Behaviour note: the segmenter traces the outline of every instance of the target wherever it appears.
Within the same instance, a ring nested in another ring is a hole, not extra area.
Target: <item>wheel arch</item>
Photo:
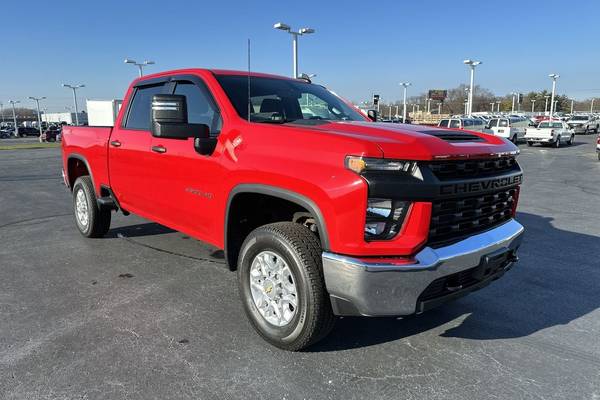
[[[67,180],[69,184],[69,188],[72,190],[75,181],[79,176],[89,175],[92,182],[94,189],[95,187],[94,178],[92,172],[92,170],[87,159],[83,155],[76,153],[71,153],[67,158]],[[88,174],[82,173],[82,169],[81,164],[87,173]]]
[[[239,248],[236,248],[236,243],[231,236],[231,222],[232,207],[235,203],[237,197],[241,195],[248,194],[262,195],[281,200],[294,204],[306,210],[314,220],[316,225],[321,246],[323,250],[328,250],[330,246],[329,237],[324,217],[318,205],[313,200],[306,196],[290,190],[263,184],[239,184],[232,189],[229,194],[226,205],[225,214],[224,239],[224,249],[226,261],[230,269],[234,270],[237,266],[237,257],[239,253]]]

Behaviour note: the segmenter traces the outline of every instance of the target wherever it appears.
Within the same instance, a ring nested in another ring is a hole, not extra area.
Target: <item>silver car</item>
[[[586,127],[587,125],[591,120],[593,118],[588,115],[573,115],[567,122],[568,125],[571,130],[575,133],[586,133]]]

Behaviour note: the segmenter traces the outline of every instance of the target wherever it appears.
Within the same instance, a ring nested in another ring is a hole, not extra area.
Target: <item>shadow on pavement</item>
[[[115,228],[111,228],[105,237],[110,238],[115,238],[121,235],[127,237],[137,237],[148,236],[172,233],[176,231],[162,225],[155,223],[150,222],[140,224],[125,226]]]
[[[520,250],[521,261],[502,278],[489,286],[464,298],[418,316],[411,316],[403,319],[389,318],[346,318],[339,320],[331,336],[307,350],[313,352],[334,351],[380,344],[408,337],[439,327],[465,315],[465,319],[456,326],[449,327],[441,336],[481,340],[503,339],[524,337],[543,329],[566,324],[600,307],[600,296],[597,291],[600,286],[600,235],[595,236],[558,229],[551,225],[553,219],[520,212],[517,218],[526,228],[526,235]]]

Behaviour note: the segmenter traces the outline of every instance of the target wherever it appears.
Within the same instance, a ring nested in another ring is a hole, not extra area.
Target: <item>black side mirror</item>
[[[377,111],[375,110],[368,110],[367,112],[367,116],[371,121],[376,122],[377,122]]]
[[[154,137],[174,139],[183,139],[194,138],[194,146],[197,152],[204,155],[211,154],[215,149],[217,138],[210,138],[210,128],[205,124],[188,123],[187,116],[187,106],[186,97],[182,95],[177,95],[159,94],[152,97],[152,134]]]

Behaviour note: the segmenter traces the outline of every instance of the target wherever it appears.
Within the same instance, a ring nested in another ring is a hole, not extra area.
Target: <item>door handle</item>
[[[114,147],[119,147],[121,146],[121,142],[117,140],[113,141],[112,142],[111,140],[110,145]]]
[[[164,146],[160,145],[158,146],[152,146],[152,151],[158,153],[166,153],[167,149]]]

